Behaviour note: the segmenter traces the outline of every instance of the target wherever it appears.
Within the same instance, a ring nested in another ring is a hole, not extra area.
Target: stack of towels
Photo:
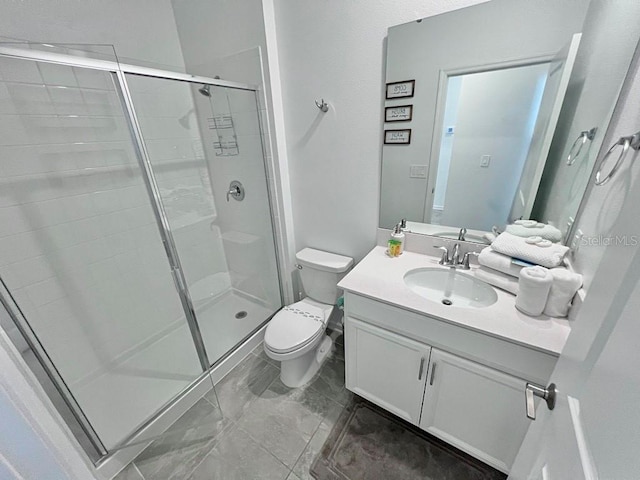
[[[492,285],[516,295],[516,308],[529,315],[536,316],[543,314],[554,317],[563,317],[567,316],[574,295],[582,285],[582,276],[570,271],[563,267],[564,258],[568,251],[568,247],[557,243],[562,237],[560,231],[554,227],[531,220],[521,221],[511,225],[492,242],[491,246],[483,249],[478,258],[480,266],[475,272],[476,277]]]

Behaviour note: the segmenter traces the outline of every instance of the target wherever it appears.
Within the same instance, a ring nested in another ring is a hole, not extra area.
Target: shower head
[[[210,89],[210,85],[206,84],[205,84],[198,90],[201,94],[207,97],[210,97],[211,95]]]

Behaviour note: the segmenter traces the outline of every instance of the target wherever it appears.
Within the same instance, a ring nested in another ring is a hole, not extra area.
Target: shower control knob
[[[226,197],[228,203],[231,197],[238,201],[242,201],[245,196],[245,190],[242,184],[239,181],[235,180],[230,183],[229,188],[227,192]]]

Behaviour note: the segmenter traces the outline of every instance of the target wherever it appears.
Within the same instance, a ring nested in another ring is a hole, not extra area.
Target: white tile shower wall
[[[205,153],[198,126],[199,119],[196,114],[193,94],[201,85],[129,75],[127,78],[161,195],[188,286],[201,282],[202,287],[193,289],[192,296],[194,301],[202,300],[202,288],[208,288],[207,296],[216,296],[230,289],[231,284],[219,229],[214,225],[218,215],[205,158]]]
[[[293,232],[289,180],[289,171],[287,163],[283,122],[278,122],[282,102],[272,96],[272,82],[276,83],[275,87],[279,92],[279,76],[276,48],[267,50],[269,42],[275,42],[275,24],[270,13],[272,8],[270,0],[249,0],[241,2],[229,2],[225,0],[172,0],[186,67],[189,72],[211,77],[218,75],[223,78],[245,83],[259,85],[260,116],[263,121],[264,142],[266,149],[266,159],[269,172],[268,176],[272,189],[273,217],[279,254],[278,265],[281,270],[284,294],[287,302],[293,301],[291,272],[296,270],[292,267],[294,261]]]
[[[18,304],[70,386],[93,377],[127,352],[131,352],[154,335],[181,324],[183,315],[134,152],[126,123],[109,74],[1,58],[0,66],[0,127],[0,271]]]
[[[215,115],[228,110],[233,119],[239,154],[231,156],[217,155],[212,143],[217,140],[215,130],[203,129],[204,146],[210,166],[215,201],[219,208],[216,222],[220,227],[231,278],[234,288],[258,299],[274,309],[280,306],[280,298],[275,261],[271,214],[268,197],[263,147],[256,95],[250,91],[217,88],[212,90],[211,102],[204,98],[195,100],[201,125],[206,125],[204,117],[212,108]],[[226,193],[232,180],[239,180],[247,192],[242,203],[231,199],[227,202]],[[249,58],[249,62],[259,60]]]

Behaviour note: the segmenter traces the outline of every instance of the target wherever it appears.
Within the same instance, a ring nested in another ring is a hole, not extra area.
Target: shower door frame
[[[109,72],[114,80],[115,93],[119,96],[125,115],[138,162],[144,181],[177,292],[181,302],[202,370],[201,374],[188,386],[172,398],[111,450],[107,449],[51,359],[12,296],[10,290],[0,277],[0,301],[44,369],[58,392],[71,411],[80,428],[85,434],[94,450],[91,454],[83,444],[83,449],[97,467],[112,454],[127,446],[159,417],[190,392],[204,378],[211,375],[212,369],[232,353],[233,349],[212,365],[208,357],[169,222],[155,177],[126,78],[126,74],[130,74],[248,91],[252,91],[256,97],[257,115],[260,124],[260,115],[257,98],[259,87],[255,85],[120,63],[116,61],[96,59],[36,50],[28,50],[0,45],[0,58],[5,57]],[[273,194],[264,146],[264,133],[260,125],[267,194],[271,215],[272,233],[281,302],[283,302],[283,280],[280,265],[281,253],[275,237],[277,230],[273,216],[274,203],[271,198]],[[256,331],[264,326],[265,321]],[[252,336],[255,331],[243,340]]]

